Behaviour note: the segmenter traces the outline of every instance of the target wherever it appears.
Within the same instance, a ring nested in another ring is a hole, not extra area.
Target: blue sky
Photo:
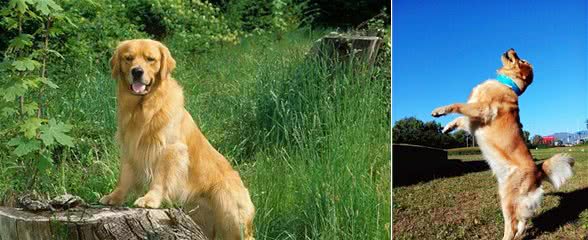
[[[546,0],[509,1],[405,0],[393,0],[393,12],[392,117],[393,122],[405,117],[414,116],[424,121],[434,120],[429,114],[435,107],[458,102],[465,102],[472,88],[483,81],[496,76],[496,70],[501,66],[500,55],[509,48],[514,48],[520,56],[533,64],[535,76],[533,83],[519,99],[521,119],[524,129],[534,134],[546,135],[558,132],[573,132],[586,129],[585,121],[588,117],[588,51],[587,47],[588,39],[588,7],[585,0],[550,1]],[[450,115],[435,120],[444,125],[458,115]]]

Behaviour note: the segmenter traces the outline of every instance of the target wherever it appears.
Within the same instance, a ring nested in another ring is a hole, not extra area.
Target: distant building
[[[553,136],[543,136],[541,140],[541,144],[550,145],[554,145],[554,144],[556,140],[557,139]]]

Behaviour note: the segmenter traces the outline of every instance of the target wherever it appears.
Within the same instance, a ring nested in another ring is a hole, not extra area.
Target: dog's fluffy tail
[[[575,160],[567,154],[561,154],[561,153],[553,156],[547,160],[542,163],[539,169],[542,171],[542,180],[545,180],[549,182],[557,189],[563,185],[573,174],[572,168]]]

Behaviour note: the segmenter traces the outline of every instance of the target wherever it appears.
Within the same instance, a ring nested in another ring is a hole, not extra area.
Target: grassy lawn
[[[490,170],[480,172],[466,173],[461,176],[439,179],[408,186],[393,188],[393,232],[395,239],[501,239],[503,232],[503,221],[500,209],[496,181]],[[576,159],[575,174],[561,189],[557,190],[547,183],[543,185],[546,193],[539,211],[532,220],[532,225],[528,231],[528,239],[584,239],[588,234],[588,206],[585,202],[588,197],[588,146],[531,150],[534,158],[540,160],[546,159],[558,152],[568,152]],[[479,161],[483,159],[481,155],[451,155],[449,159],[459,159],[465,161]]]
[[[375,69],[358,69],[313,59],[306,55],[312,45],[325,31],[302,30],[286,34],[281,42],[266,36],[258,36],[245,39],[238,46],[227,46],[201,54],[184,51],[173,41],[166,42],[177,62],[174,76],[184,87],[187,108],[211,143],[236,166],[250,192],[257,211],[255,221],[257,239],[388,239],[390,232],[390,121],[386,113],[390,106],[390,76]],[[116,127],[115,82],[111,78],[108,67],[88,65],[66,70],[72,78],[59,79],[60,90],[49,96],[49,113],[74,125],[75,147],[60,149],[54,153],[55,163],[47,172],[33,174],[28,170],[31,163],[13,160],[0,161],[0,196],[32,189],[49,196],[66,193],[79,195],[90,203],[96,203],[99,198],[113,189],[118,175],[118,152],[114,139]],[[0,145],[0,159],[11,159],[12,149]],[[127,206],[134,201],[134,197],[128,197]]]

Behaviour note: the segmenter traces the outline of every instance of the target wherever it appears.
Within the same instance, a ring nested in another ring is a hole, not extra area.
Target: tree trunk
[[[178,209],[150,209],[128,208],[108,208],[104,207],[98,208],[78,207],[63,211],[46,211],[35,213],[22,210],[18,208],[0,207],[0,240],[28,240],[61,239],[84,240],[99,240],[164,239],[190,239],[199,240],[207,239],[200,228],[186,213]]]

